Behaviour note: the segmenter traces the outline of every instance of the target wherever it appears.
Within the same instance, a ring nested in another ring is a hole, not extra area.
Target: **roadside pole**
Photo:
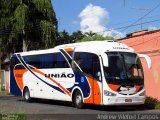
[[[0,52],[0,72],[1,70],[1,60],[2,54],[0,50]]]
[[[0,50],[0,52],[0,73],[1,71],[1,60],[2,54]],[[0,93],[1,91],[1,81],[2,81],[0,77]]]
[[[0,79],[0,94],[1,92],[1,77]]]

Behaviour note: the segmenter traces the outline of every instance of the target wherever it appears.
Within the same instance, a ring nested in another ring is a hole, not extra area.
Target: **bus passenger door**
[[[77,65],[80,67],[76,67],[74,68],[80,71],[83,71],[84,75],[86,75],[90,86],[89,86],[90,91],[88,92],[91,92],[86,94],[90,94],[89,97],[86,98],[84,102],[87,103],[96,104],[100,104],[101,102],[101,76],[100,61],[98,55],[92,53],[82,52],[78,52],[74,54],[74,59],[76,60],[80,59],[80,64]],[[81,79],[81,81],[84,81],[84,79]],[[85,93],[85,90],[84,91]]]
[[[99,105],[101,104],[102,95],[101,94],[101,86],[102,82],[101,84],[102,78],[100,66],[100,62],[98,61],[94,62],[93,63],[93,78],[94,76],[93,83],[93,103]]]

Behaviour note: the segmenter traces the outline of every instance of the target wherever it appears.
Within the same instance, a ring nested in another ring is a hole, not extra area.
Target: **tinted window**
[[[104,70],[106,74],[105,75],[107,82],[111,84],[117,84],[134,85],[143,85],[144,83],[143,72],[142,68],[141,63],[137,55],[134,53],[116,52],[109,52],[111,53],[107,53],[109,62],[109,67]]]
[[[23,59],[24,59],[26,63],[39,69],[52,68],[68,68],[69,66],[66,60],[62,54],[60,53],[52,53],[48,54],[44,54],[36,55],[24,56]]]
[[[16,56],[14,56],[11,58],[10,67],[12,70],[16,64],[20,63],[18,59],[17,60]]]
[[[61,53],[58,53],[57,56],[57,61],[56,59],[57,62],[56,67],[59,68],[69,68],[69,64],[68,63],[64,57]]]
[[[99,57],[97,55],[90,53],[81,52],[77,52],[76,54],[75,52],[74,59],[77,64],[74,64],[74,68],[77,70],[79,70],[79,68],[85,73],[86,73],[91,76],[99,80],[101,80],[101,73],[100,66]]]

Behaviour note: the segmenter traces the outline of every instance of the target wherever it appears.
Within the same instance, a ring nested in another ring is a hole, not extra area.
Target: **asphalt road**
[[[88,120],[99,119],[127,119],[127,117],[132,117],[132,119],[136,119],[136,120],[140,118],[141,117],[137,115],[152,115],[159,114],[159,116],[150,116],[154,119],[158,118],[159,120],[160,118],[160,110],[158,110],[148,109],[141,105],[135,106],[100,106],[90,105],[86,105],[84,109],[78,109],[74,107],[73,107],[71,103],[58,101],[50,100],[43,100],[37,99],[30,103],[26,103],[21,97],[9,96],[0,96],[0,113],[3,114],[19,113],[23,113],[27,115],[28,117],[28,119],[41,118],[46,119],[44,120],[49,120],[53,119],[58,120],[71,120],[69,119],[77,120],[86,119],[84,120],[90,119]],[[130,116],[125,116],[128,115]]]

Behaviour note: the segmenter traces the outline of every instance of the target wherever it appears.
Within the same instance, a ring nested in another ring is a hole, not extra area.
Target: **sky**
[[[52,0],[52,5],[57,17],[58,21],[58,30],[61,31],[65,30],[71,34],[76,31],[80,30],[85,33],[91,31],[104,36],[108,35],[116,38],[120,38],[125,36],[127,34],[137,31],[145,29],[150,29],[148,30],[156,29],[160,28],[160,0]],[[128,27],[128,26],[132,26],[133,27]],[[143,16],[143,19],[139,19],[142,18]]]

